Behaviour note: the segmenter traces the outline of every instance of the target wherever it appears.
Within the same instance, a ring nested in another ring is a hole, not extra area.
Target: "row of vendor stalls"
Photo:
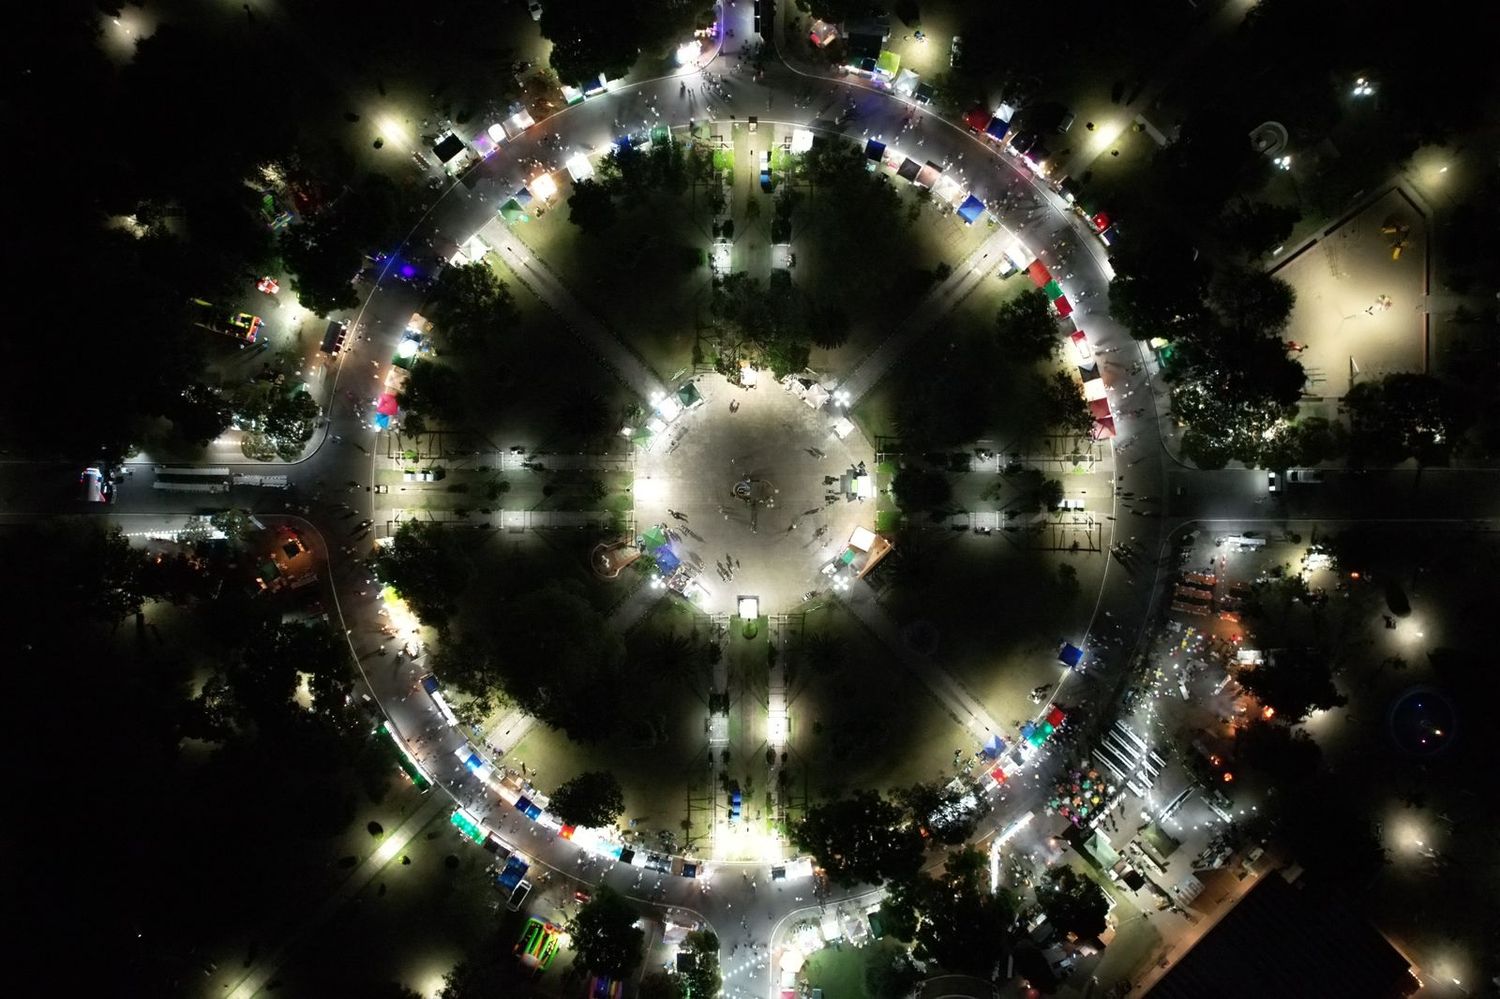
[[[945,173],[943,167],[930,160],[924,163],[906,155],[898,149],[875,138],[866,142],[865,155],[872,165],[870,169],[885,169],[918,187],[929,189],[933,197],[950,206],[966,224],[974,224],[986,215],[986,207],[983,201],[968,191],[959,180]]]

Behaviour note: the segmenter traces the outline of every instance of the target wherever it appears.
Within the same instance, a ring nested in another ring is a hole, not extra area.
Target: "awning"
[[[1101,212],[1094,215],[1091,221],[1096,232],[1102,232],[1108,229],[1112,225],[1110,217],[1106,214]]]
[[[1059,283],[1055,279],[1051,279],[1043,286],[1043,290],[1049,301],[1058,299],[1064,295]]]
[[[1073,307],[1066,297],[1059,297],[1054,300],[1053,304],[1060,316],[1066,317],[1071,315],[1073,311]]]
[[[922,168],[918,162],[908,157],[902,163],[897,171],[897,175],[909,181],[915,181]]]
[[[586,155],[582,153],[576,153],[566,161],[565,166],[575,183],[581,181],[589,179],[594,175],[594,171]]]
[[[431,147],[441,163],[446,164],[457,156],[464,149],[464,143],[457,135],[450,133]]]
[[[1070,643],[1063,643],[1058,655],[1059,662],[1070,668],[1076,667],[1083,659],[1083,651]],[[1047,716],[1047,721],[1055,725],[1061,724],[1062,714],[1060,710],[1053,708]],[[1057,721],[1052,720],[1054,712],[1057,716]]]
[[[985,135],[992,140],[997,141],[1003,141],[1009,129],[1009,123],[998,117],[993,117],[985,128]]]
[[[510,198],[502,205],[499,215],[508,223],[516,223],[530,221],[530,216],[525,213],[515,198]]]
[[[1065,712],[1060,708],[1054,705],[1049,711],[1047,717],[1047,722],[1055,727],[1060,727],[1063,723],[1066,717]]]
[[[918,186],[930,188],[936,183],[942,172],[942,168],[929,160],[921,169],[917,177],[913,182]]]
[[[1111,417],[1111,410],[1107,399],[1102,398],[1098,399],[1090,400],[1088,404],[1091,415],[1098,420],[1107,419]]]
[[[1095,440],[1114,438],[1117,434],[1113,419],[1109,419],[1096,421],[1092,435]]]
[[[938,179],[933,190],[933,196],[951,205],[956,207],[963,203],[967,193],[959,182],[949,175],[945,174]]]
[[[894,77],[899,70],[901,59],[899,54],[886,50],[880,53],[876,63],[876,72],[888,77]]]
[[[1084,381],[1084,393],[1086,401],[1092,402],[1096,399],[1106,399],[1107,387],[1103,381],[1098,375],[1097,368],[1090,369],[1093,377],[1086,377]]]
[[[669,575],[680,566],[681,560],[669,546],[663,546],[654,553],[658,567],[662,575]]]
[[[842,440],[855,430],[855,425],[846,417],[840,417],[834,424],[832,429],[835,436]]]
[[[647,530],[642,536],[642,545],[648,552],[655,553],[668,543],[663,529],[659,524]]]
[[[505,131],[508,136],[513,139],[526,129],[535,124],[535,119],[524,109],[509,117],[504,123]]]
[[[1036,285],[1041,288],[1053,279],[1048,269],[1041,261],[1037,260],[1032,262],[1027,269],[1028,274]]]
[[[377,406],[377,411],[388,416],[394,416],[399,410],[399,406],[396,395],[389,393],[384,393],[379,398]]]
[[[886,147],[884,143],[873,139],[867,141],[865,149],[865,154],[868,159],[876,161],[880,161],[884,154]]]
[[[898,93],[909,96],[915,92],[918,86],[919,76],[916,72],[908,68],[903,68],[896,77],[891,87]]]
[[[964,122],[972,131],[980,132],[984,131],[992,117],[991,113],[980,105],[976,105],[964,114]]]
[[[935,89],[930,83],[921,83],[917,88],[915,94],[916,101],[920,104],[925,104],[930,103],[935,94]]]
[[[974,195],[970,195],[958,209],[958,213],[967,224],[972,224],[984,215],[985,209],[983,202]]]

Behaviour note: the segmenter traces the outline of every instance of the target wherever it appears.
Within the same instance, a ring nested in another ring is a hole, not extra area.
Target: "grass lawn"
[[[876,583],[891,582],[881,593],[881,602],[903,627],[921,621],[936,631],[935,658],[985,706],[1002,725],[1030,714],[1031,706],[1026,697],[1034,686],[1057,680],[1055,658],[1059,635],[1069,634],[1092,604],[1088,597],[1097,587],[1097,559],[1072,561],[1080,573],[1080,593],[1070,598],[1062,594],[1055,565],[1067,555],[1018,550],[1003,536],[983,537],[921,527],[899,535],[888,575]]]
[[[365,890],[351,900],[315,935],[303,941],[276,977],[286,994],[372,994],[381,983],[398,982],[425,995],[433,995],[444,974],[467,955],[506,953],[520,933],[528,914],[506,912],[484,869],[493,859],[492,855],[460,839],[449,826],[446,809],[403,851],[412,861],[408,867],[394,860]],[[557,988],[565,971],[568,951],[561,951],[558,960],[537,984],[547,992]],[[457,866],[448,867],[450,856]]]
[[[532,780],[543,790],[551,790],[586,769],[612,771],[623,786],[626,808],[622,821],[639,820],[638,832],[644,834],[666,829],[681,838],[689,790],[700,795],[706,783],[705,722],[707,715],[708,671],[701,663],[701,651],[709,636],[707,622],[677,600],[660,601],[627,639],[631,656],[657,659],[660,669],[645,674],[640,691],[625,705],[600,705],[600,711],[627,711],[623,736],[584,744],[569,740],[565,734],[538,726],[503,761],[514,768],[522,762],[540,775]],[[668,664],[659,644],[668,635],[683,636],[700,655],[686,670]]]
[[[570,223],[566,200],[571,190],[565,184],[551,211],[515,228],[515,233],[593,313],[665,380],[691,364],[691,351],[699,315],[707,308],[710,277],[706,262],[709,217],[702,190],[677,196],[653,195],[648,202],[634,205],[618,203],[618,220],[608,231],[589,236]]]
[[[864,981],[866,968],[876,961],[888,961],[904,947],[892,939],[883,939],[862,947],[844,945],[827,947],[808,956],[801,974],[812,988],[822,988],[825,999],[859,999],[869,994]]]
[[[951,748],[965,744],[962,730],[926,691],[850,613],[833,603],[807,611],[801,636],[788,658],[788,701],[793,799],[831,797],[846,789],[867,788],[887,789],[950,774]]]

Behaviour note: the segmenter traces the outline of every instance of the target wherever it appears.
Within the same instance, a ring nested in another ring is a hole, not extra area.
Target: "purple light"
[[[416,274],[416,270],[411,264],[406,264],[401,267],[401,273],[403,277],[410,278]]]

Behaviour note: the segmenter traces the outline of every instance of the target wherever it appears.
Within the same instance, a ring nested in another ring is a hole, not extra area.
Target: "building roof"
[[[1262,999],[1266,996],[1358,996],[1364,999],[1393,999],[1411,994],[1418,986],[1407,961],[1373,926],[1328,895],[1290,884],[1279,872],[1266,875],[1144,994],[1151,999]]]

